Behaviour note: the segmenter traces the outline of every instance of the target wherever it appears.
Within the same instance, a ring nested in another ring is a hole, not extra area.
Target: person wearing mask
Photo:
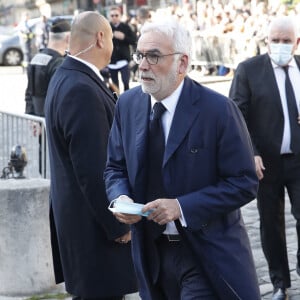
[[[108,144],[108,158],[104,175],[108,197],[111,202],[110,208],[117,219],[122,223],[131,224],[133,258],[139,284],[141,299],[146,300],[178,299],[229,300],[260,300],[260,296],[255,268],[248,237],[239,208],[252,200],[256,197],[258,181],[255,171],[252,148],[246,127],[239,109],[230,99],[202,86],[188,77],[187,73],[191,62],[192,40],[189,31],[173,19],[166,19],[158,22],[148,23],[142,27],[136,51],[133,56],[138,65],[141,85],[123,93],[117,102],[114,120]]]
[[[119,223],[107,209],[108,201],[106,196],[103,175],[106,159],[107,140],[113,119],[115,101],[111,91],[107,88],[99,71],[109,63],[113,47],[112,40],[112,32],[109,22],[97,12],[86,11],[77,15],[72,23],[68,55],[53,76],[49,85],[45,105],[45,113],[51,173],[50,200],[50,225],[54,267],[56,282],[65,282],[66,290],[74,299],[79,300],[91,299],[96,300],[121,300],[125,294],[137,292],[136,280],[132,262],[130,248],[131,233],[128,225]]]
[[[244,116],[252,139],[257,176],[260,181],[257,199],[260,221],[260,229],[262,248],[268,264],[270,278],[274,288],[272,299],[277,300],[288,299],[287,290],[291,285],[290,273],[287,252],[285,230],[285,189],[287,190],[291,203],[291,211],[295,219],[298,238],[298,246],[296,270],[300,276],[300,137],[300,122],[299,113],[300,91],[299,85],[300,79],[300,57],[294,54],[298,44],[297,30],[292,18],[286,17],[278,17],[271,22],[268,33],[268,53],[251,58],[239,64],[235,73],[230,90],[229,95],[238,105]]]
[[[130,73],[129,64],[131,58],[131,46],[135,46],[136,42],[136,36],[128,24],[121,22],[121,11],[119,7],[115,6],[110,9],[109,13],[110,23],[113,33],[113,43],[114,47],[112,55],[110,64],[108,65],[112,81],[120,90],[119,79],[119,74],[120,72],[124,90],[129,90]]]

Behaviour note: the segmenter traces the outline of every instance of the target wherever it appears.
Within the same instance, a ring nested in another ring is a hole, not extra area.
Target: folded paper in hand
[[[144,206],[143,204],[137,203],[129,202],[122,200],[116,199],[111,202],[108,208],[110,211],[115,212],[123,213],[128,214],[134,214],[144,216],[146,217],[147,216],[153,211],[151,210],[143,213],[142,210]]]

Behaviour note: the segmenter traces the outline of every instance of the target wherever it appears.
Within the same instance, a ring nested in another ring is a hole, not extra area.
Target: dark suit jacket
[[[97,75],[87,66],[73,58],[67,57],[60,68],[56,72],[50,83],[46,100],[45,111],[49,149],[51,173],[51,226],[56,280],[59,282],[65,280],[67,291],[73,295],[89,298],[105,297],[130,293],[136,291],[136,285],[130,250],[130,243],[126,245],[117,243],[113,240],[129,231],[129,227],[119,223],[107,208],[109,204],[106,196],[103,178],[103,171],[105,166],[109,131],[112,123],[115,103],[111,93]]]
[[[207,275],[220,299],[229,300],[241,299],[246,300],[256,300],[260,299],[255,269],[248,239],[239,208],[255,198],[258,182],[255,172],[252,149],[246,127],[239,111],[232,101],[200,85],[187,77],[177,105],[166,147],[163,165],[163,176],[165,188],[170,198],[177,197],[188,225],[185,229],[176,222],[181,235],[191,250],[197,263],[203,266]],[[109,142],[107,167],[105,171],[106,186],[109,201],[123,194],[128,195],[137,202],[143,203],[145,199],[145,189],[147,185],[145,181],[147,128],[150,110],[150,96],[142,92],[140,86],[122,94],[117,104],[115,117]],[[150,222],[144,219],[132,226],[133,240],[133,256],[143,299],[159,299],[152,283],[153,271],[151,267],[157,258],[153,247],[153,243],[145,232],[145,223]]]
[[[117,26],[119,27],[115,27],[112,23],[111,25],[112,31],[119,31],[125,34],[125,38],[122,40],[114,38],[113,39],[113,50],[111,60],[111,64],[115,64],[117,61],[122,60],[126,60],[129,62],[131,59],[131,50],[130,46],[135,46],[136,44],[136,35],[133,31],[128,24],[122,22]]]
[[[229,97],[235,101],[241,110],[245,118],[252,141],[255,155],[261,155],[266,169],[264,172],[264,181],[271,181],[276,180],[279,169],[279,163],[278,165],[283,134],[284,121],[283,112],[280,95],[271,61],[268,54],[264,54],[249,59],[239,64],[236,70],[229,93]],[[298,67],[300,68],[300,56],[295,56]]]

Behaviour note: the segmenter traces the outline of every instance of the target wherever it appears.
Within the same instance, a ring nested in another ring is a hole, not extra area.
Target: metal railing
[[[192,58],[192,65],[197,66],[212,66],[223,65],[233,69],[242,61],[258,54],[258,44],[254,38],[249,38],[242,34],[235,34],[231,33],[214,35],[208,32],[194,31],[192,34],[193,45]],[[262,53],[266,52],[266,48],[261,45],[259,51]]]
[[[27,164],[24,170],[24,176],[27,178],[50,178],[50,171],[48,153],[48,148],[46,136],[45,123],[44,118],[25,114],[19,114],[3,111],[0,110],[0,170],[2,174],[4,168],[7,167],[10,161],[12,148],[16,145],[19,145],[25,148],[27,159]]]

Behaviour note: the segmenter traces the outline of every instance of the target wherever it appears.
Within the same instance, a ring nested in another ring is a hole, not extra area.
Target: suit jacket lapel
[[[275,74],[273,67],[271,63],[271,60],[268,54],[265,54],[265,58],[261,70],[263,70],[263,77],[262,75],[263,80],[265,80],[266,83],[265,88],[268,88],[268,92],[270,95],[270,99],[274,99],[275,104],[282,114],[283,116],[283,111],[281,101],[281,99],[276,79]],[[263,81],[262,83],[264,85]]]
[[[167,162],[178,147],[186,135],[199,111],[196,109],[195,102],[199,97],[199,92],[197,93],[193,86],[193,82],[190,78],[186,77],[185,80],[181,95],[180,95],[170,130],[165,151],[163,166],[164,167]]]

